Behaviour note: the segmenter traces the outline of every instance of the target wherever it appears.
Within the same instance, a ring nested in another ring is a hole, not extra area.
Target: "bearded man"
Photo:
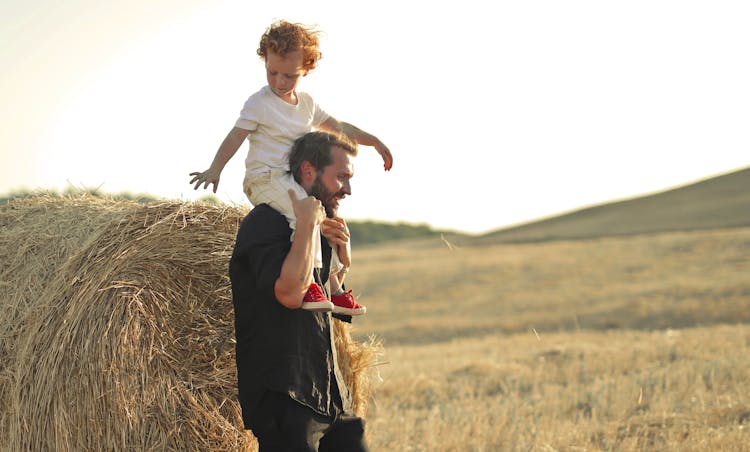
[[[306,292],[313,282],[324,288],[328,279],[332,244],[340,250],[349,250],[349,235],[344,220],[337,216],[340,201],[351,194],[350,180],[353,176],[352,158],[357,152],[357,147],[344,137],[322,132],[311,132],[298,139],[290,152],[290,172],[309,196],[301,199],[289,191],[297,221],[294,238],[285,216],[264,203],[257,206],[242,220],[230,264],[230,270],[235,318],[236,351],[239,397],[245,428],[251,430],[258,440],[261,452],[275,450],[366,451],[363,420],[351,414],[350,397],[337,363],[331,325],[331,312],[300,310]],[[319,270],[312,267],[315,240],[321,243],[323,265]],[[315,236],[316,225],[320,225],[321,235]]]

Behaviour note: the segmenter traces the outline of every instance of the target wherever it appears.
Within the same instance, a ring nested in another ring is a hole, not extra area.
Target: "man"
[[[293,146],[289,157],[292,175],[310,196],[300,200],[289,191],[297,221],[295,236],[290,243],[291,230],[284,216],[266,204],[257,205],[244,219],[239,229],[230,267],[235,317],[236,351],[239,397],[245,428],[251,429],[258,439],[261,452],[294,450],[315,451],[365,451],[363,419],[351,415],[349,394],[338,367],[331,329],[331,313],[300,310],[305,293],[314,281],[323,288],[328,278],[332,243],[342,250],[348,249],[349,236],[343,220],[337,217],[339,202],[351,193],[350,179],[353,175],[351,157],[356,155],[357,148],[345,138],[322,132],[311,132],[298,139]],[[323,267],[312,271],[313,240],[321,240]],[[324,237],[314,237],[315,225],[319,225]]]

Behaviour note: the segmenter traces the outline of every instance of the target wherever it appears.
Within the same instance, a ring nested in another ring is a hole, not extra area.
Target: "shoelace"
[[[308,289],[315,297],[319,298],[323,298],[324,296],[323,292],[320,287],[317,283],[313,283],[315,284],[311,284],[311,285]]]

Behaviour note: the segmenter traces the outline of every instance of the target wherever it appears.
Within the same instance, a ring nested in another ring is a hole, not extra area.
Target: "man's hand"
[[[297,220],[297,225],[308,224],[314,226],[322,223],[326,219],[325,211],[320,201],[312,195],[302,199],[297,199],[294,190],[289,189],[288,194],[291,200],[295,216]]]
[[[348,244],[350,241],[350,233],[345,221],[341,218],[336,217],[332,218],[325,218],[321,224],[321,232],[326,238],[330,244],[336,244],[338,251],[338,256],[341,263],[347,268],[351,266],[351,258]]]
[[[216,193],[219,183],[220,175],[220,171],[217,171],[212,168],[210,168],[203,172],[194,172],[189,175],[194,177],[190,180],[190,184],[196,183],[194,189],[197,190],[202,183],[204,188],[208,188],[209,185],[213,184],[213,192]]]

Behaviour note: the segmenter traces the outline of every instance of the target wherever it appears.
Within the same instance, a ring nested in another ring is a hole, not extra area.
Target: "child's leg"
[[[340,282],[339,281],[339,275],[348,272],[349,269],[343,265],[338,255],[338,248],[336,245],[332,245],[332,251],[330,267],[330,278],[329,276],[331,292],[333,294],[340,294],[343,290]],[[351,255],[350,251],[348,255]]]
[[[333,312],[348,315],[363,315],[366,311],[366,307],[358,304],[355,300],[351,290],[344,291],[341,282],[342,277],[350,269],[342,264],[338,254],[338,249],[333,245],[329,281],[331,296],[331,301],[333,304]],[[351,256],[350,250],[348,255]]]
[[[330,277],[329,277],[331,293],[333,295],[339,295],[343,292],[342,285],[340,282],[339,275],[348,272],[349,268],[343,264],[339,255],[339,246],[332,244],[332,252],[330,266]],[[350,243],[347,243],[346,255],[345,258],[348,256],[349,261],[351,261],[351,250]],[[346,232],[349,233],[348,227]]]
[[[330,286],[330,293],[333,295],[340,295],[343,291],[340,281],[339,277],[340,273],[331,273],[329,278]]]
[[[246,177],[243,185],[244,191],[253,205],[266,203],[285,216],[292,230],[290,240],[293,240],[296,229],[296,218],[291,200],[288,193],[289,188],[293,190],[298,199],[303,199],[309,196],[305,191],[293,178],[292,174],[279,170],[271,170],[258,176]],[[313,248],[314,268],[322,268],[322,258],[319,240],[313,240]],[[319,226],[316,226],[314,237],[319,237]]]

